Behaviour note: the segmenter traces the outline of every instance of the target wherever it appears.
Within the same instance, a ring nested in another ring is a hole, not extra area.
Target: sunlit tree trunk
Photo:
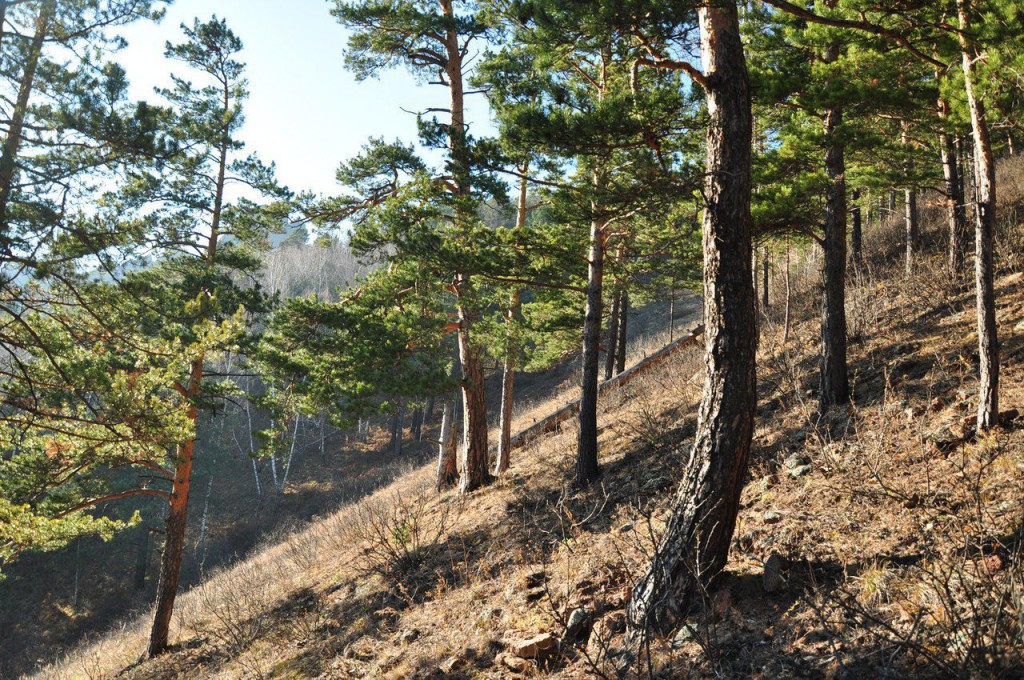
[[[977,195],[977,209],[975,215],[975,268],[977,325],[979,349],[979,397],[976,428],[983,430],[993,427],[998,421],[999,381],[999,348],[995,306],[994,279],[994,238],[996,211],[996,174],[985,106],[975,89],[977,76],[975,70],[973,48],[967,36],[970,31],[970,0],[958,0],[958,11],[961,31],[959,35],[962,49],[962,67],[965,79],[965,91],[971,115],[974,147],[975,180]]]
[[[699,585],[708,583],[725,565],[734,529],[750,451],[756,398],[755,357],[757,344],[754,291],[751,269],[752,250],[750,205],[752,120],[748,78],[736,3],[700,7],[698,11],[708,113],[705,193],[706,204],[703,218],[705,355],[706,371],[696,435],[666,528],[649,569],[635,585],[626,612],[632,647],[644,639],[649,628],[674,622]]]

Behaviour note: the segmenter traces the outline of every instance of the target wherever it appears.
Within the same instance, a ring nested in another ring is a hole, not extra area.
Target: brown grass
[[[1018,419],[984,438],[961,432],[961,421],[972,409],[975,372],[972,295],[950,286],[938,256],[924,256],[914,276],[906,280],[892,258],[897,222],[868,233],[869,261],[850,286],[854,404],[818,418],[813,407],[817,347],[816,274],[795,265],[794,325],[788,343],[781,343],[781,285],[775,276],[771,309],[762,323],[755,453],[728,569],[685,622],[693,636],[654,640],[649,661],[634,670],[666,677],[1011,677],[1023,670],[1021,624],[1024,572],[1019,549],[1024,491],[1024,432]],[[588,643],[564,646],[556,659],[526,667],[525,676],[614,677],[609,656],[621,642],[622,611],[632,584],[649,559],[686,458],[700,386],[700,353],[687,350],[602,401],[600,419],[601,482],[578,494],[567,489],[576,441],[573,424],[516,452],[509,475],[467,498],[432,494],[432,465],[410,470],[387,488],[276,540],[252,556],[181,596],[172,655],[133,666],[144,647],[145,617],[84,646],[42,671],[41,677],[394,677],[504,677],[517,675],[494,661],[513,639],[545,632],[560,635],[572,610],[585,608],[592,628]],[[1003,347],[1003,408],[1024,407],[1024,278],[1016,255],[1003,258],[998,288]],[[373,568],[373,534],[366,534],[368,512],[380,521],[378,538],[412,519],[428,528],[402,572]],[[760,587],[764,561],[773,553],[784,558],[787,588],[769,596]],[[571,381],[561,396],[516,410],[521,427],[576,396]],[[813,470],[791,479],[782,461],[795,452],[811,457]],[[1010,214],[1000,237],[1002,243],[1019,243],[1020,226]],[[1024,196],[1018,187],[1004,190],[1004,196]],[[409,509],[396,513],[398,497]]]

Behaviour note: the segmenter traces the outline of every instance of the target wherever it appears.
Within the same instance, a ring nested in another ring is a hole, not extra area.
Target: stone
[[[782,517],[781,513],[774,511],[766,511],[763,516],[763,521],[767,524],[773,524],[777,523],[781,521]]]
[[[542,633],[531,638],[512,642],[510,646],[510,652],[516,656],[526,659],[541,659],[550,657],[557,651],[558,643],[554,636],[549,633]]]
[[[803,430],[799,430],[794,432],[790,437],[793,441],[799,443],[804,442],[807,438],[807,432]]]
[[[788,469],[794,469],[801,466],[810,464],[811,460],[809,456],[799,453],[793,453],[784,460],[784,466]]]
[[[438,667],[443,674],[449,675],[464,665],[464,661],[462,658],[453,655],[444,660]]]
[[[542,585],[537,587],[531,588],[526,591],[526,598],[527,602],[532,602],[540,600],[546,596],[547,592],[546,588]]]
[[[590,615],[584,608],[580,607],[575,609],[570,613],[562,639],[562,643],[573,643],[577,641],[581,638],[590,619]]]
[[[946,426],[927,433],[924,438],[930,452],[938,454],[945,454],[954,451],[963,441],[963,437],[956,434],[950,427]]]
[[[691,620],[687,620],[679,629],[673,639],[671,645],[672,649],[680,649],[686,646],[690,641],[694,639],[699,631],[697,624]]]
[[[769,594],[776,594],[786,589],[786,580],[783,574],[785,567],[785,563],[782,557],[776,553],[771,553],[764,563],[764,571],[762,579],[762,585],[765,592]]]
[[[625,533],[629,532],[633,530],[635,526],[633,522],[627,522],[619,528],[619,533]]]
[[[508,653],[502,652],[495,657],[495,664],[506,668],[516,673],[525,673],[530,667],[530,662],[525,659]]]
[[[998,422],[1005,426],[1010,424],[1018,418],[1020,414],[1018,409],[1010,409],[999,412]]]
[[[723,618],[728,614],[732,607],[733,599],[733,595],[731,589],[727,588],[723,588],[712,595],[711,601],[714,612],[718,618]]]
[[[812,470],[812,466],[808,464],[809,465],[802,465],[795,468],[790,469],[786,472],[790,475],[789,476],[795,479],[807,474]]]

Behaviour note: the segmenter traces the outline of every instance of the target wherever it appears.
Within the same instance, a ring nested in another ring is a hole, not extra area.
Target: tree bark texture
[[[34,31],[28,50],[20,82],[17,96],[8,127],[8,132],[0,152],[0,235],[5,241],[10,235],[7,227],[10,202],[14,194],[14,179],[17,168],[17,159],[23,137],[23,130],[43,44],[49,31],[56,12],[57,0],[45,0],[41,4],[35,23]]]
[[[735,2],[698,8],[708,111],[706,177],[704,193],[707,201],[703,218],[705,353],[706,373],[695,441],[672,507],[672,513],[650,567],[634,587],[626,612],[632,646],[643,640],[650,626],[673,622],[699,585],[708,583],[724,567],[734,529],[750,451],[756,400],[755,358],[757,345],[754,290],[751,272],[752,247],[750,206],[752,121],[748,77]]]
[[[619,308],[618,338],[617,342],[615,375],[622,373],[625,369],[628,334],[628,318],[630,306],[630,301],[628,291],[622,290]]]
[[[604,380],[609,380],[613,375],[617,358],[619,318],[619,312],[620,302],[622,294],[620,290],[616,290],[613,294],[609,318],[608,340],[606,350],[604,373]]]
[[[825,212],[823,269],[823,296],[821,326],[821,351],[819,377],[819,408],[823,414],[830,406],[848,403],[849,399],[849,386],[847,364],[847,333],[845,303],[846,254],[846,193],[844,144],[837,136],[842,120],[842,109],[836,108],[825,112],[825,168],[828,179]]]
[[[585,487],[599,477],[597,442],[597,410],[599,367],[599,351],[602,321],[602,293],[606,237],[606,231],[602,220],[595,218],[591,222],[583,340],[582,373],[578,442],[574,482],[575,487]]]
[[[975,182],[977,194],[977,207],[975,215],[975,269],[977,324],[979,349],[979,397],[977,417],[977,429],[985,431],[998,423],[999,382],[999,347],[995,305],[994,280],[994,236],[996,213],[996,174],[985,105],[975,91],[975,72],[973,48],[969,40],[971,7],[968,0],[957,0],[961,32],[960,36],[966,95],[971,115],[974,146]]]

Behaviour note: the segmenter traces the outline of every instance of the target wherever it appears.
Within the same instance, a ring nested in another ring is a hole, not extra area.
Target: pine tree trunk
[[[436,487],[438,492],[454,486],[458,478],[456,455],[456,447],[455,426],[457,402],[453,400],[444,402],[443,406],[438,451],[438,461]]]
[[[157,589],[157,606],[149,640],[148,655],[153,658],[167,650],[170,624],[179,583],[183,554],[194,447],[194,439],[178,445],[176,451],[177,460],[165,530],[165,540]],[[190,411],[193,422],[196,416],[196,410],[193,406]]]
[[[7,135],[0,152],[0,237],[4,240],[10,238],[8,223],[9,206],[14,193],[14,178],[17,166],[17,159],[22,140],[22,136],[30,97],[34,87],[34,82],[43,45],[55,15],[57,4],[56,0],[44,0],[41,4],[35,23],[35,28],[25,61],[16,101],[10,116]]]
[[[749,85],[735,2],[714,6],[701,6],[698,11],[708,107],[705,209],[703,222],[706,376],[695,441],[665,530],[651,565],[633,590],[626,612],[632,650],[636,650],[652,625],[660,627],[677,619],[699,586],[707,583],[724,568],[736,521],[750,450],[756,399],[755,357],[757,344],[754,291],[751,273],[752,227],[750,212],[752,123]]]
[[[419,441],[422,433],[423,415],[423,406],[416,406],[411,417],[410,438],[414,441]]]
[[[482,350],[471,343],[468,332],[469,320],[463,315],[460,321],[459,342],[460,360],[462,368],[463,426],[463,446],[460,470],[460,488],[463,493],[468,493],[491,481],[491,476],[488,467],[488,430]]]
[[[616,366],[615,375],[622,373],[625,369],[628,334],[628,318],[630,306],[630,301],[628,291],[623,290],[621,294],[621,299],[619,307],[619,316]]]
[[[762,312],[767,314],[769,307],[769,252],[768,247],[766,244],[762,249],[762,259],[761,266],[762,282],[761,290]]]
[[[599,365],[599,354],[602,313],[602,292],[606,235],[603,221],[595,218],[591,223],[588,263],[588,279],[586,291],[586,307],[584,323],[581,392],[579,419],[579,431],[574,484],[578,488],[587,486],[599,476],[597,441],[597,408]]]
[[[791,322],[791,283],[790,264],[791,256],[789,240],[787,236],[786,247],[785,272],[785,302],[784,317],[783,344],[787,343],[789,338]]]
[[[979,351],[979,398],[977,418],[977,429],[985,431],[998,423],[999,377],[999,348],[995,306],[994,279],[994,237],[996,213],[996,174],[985,106],[975,91],[976,76],[971,46],[967,36],[970,31],[970,13],[969,0],[957,0],[961,31],[962,61],[967,101],[970,109],[974,142],[975,178],[977,194],[977,207],[975,225],[975,269],[977,320]]]
[[[852,219],[851,240],[852,260],[855,265],[859,265],[862,261],[862,212],[859,200],[861,196],[860,190],[854,190],[851,195],[852,200],[855,202],[851,212]],[[870,222],[870,209],[867,216]]]
[[[824,414],[830,406],[849,403],[849,388],[847,362],[847,334],[845,304],[846,250],[846,199],[844,143],[837,137],[842,121],[842,109],[836,108],[825,112],[825,168],[829,181],[826,198],[824,235],[823,282],[823,296],[821,330],[821,351],[819,381],[819,407]]]
[[[397,455],[401,453],[402,447],[402,439],[403,429],[402,425],[403,417],[403,401],[399,400],[396,411],[392,416],[389,447],[393,454]]]
[[[944,196],[947,210],[948,228],[948,255],[947,262],[951,280],[956,281],[963,279],[967,236],[967,229],[962,180],[960,176],[957,150],[953,135],[943,130],[939,136],[939,141],[944,183]],[[938,102],[938,110],[941,121],[944,125],[949,116],[949,105],[945,98],[939,97]]]
[[[501,400],[499,426],[499,442],[495,467],[495,474],[502,474],[509,468],[511,447],[511,428],[513,416],[516,354],[517,349],[513,344],[511,325],[518,319],[520,307],[520,293],[517,288],[511,295],[509,307],[507,311],[506,323],[509,324],[509,347],[503,363]]]
[[[617,356],[619,320],[619,312],[620,302],[622,294],[620,290],[616,289],[612,296],[612,304],[609,316],[608,343],[607,342],[604,371],[604,380],[609,380],[613,375]]]
[[[915,255],[918,249],[919,238],[918,231],[917,194],[916,189],[905,189],[905,272],[908,276],[912,274]]]
[[[896,214],[897,204],[897,197],[896,190],[889,190],[888,203],[888,210],[891,216]]]

